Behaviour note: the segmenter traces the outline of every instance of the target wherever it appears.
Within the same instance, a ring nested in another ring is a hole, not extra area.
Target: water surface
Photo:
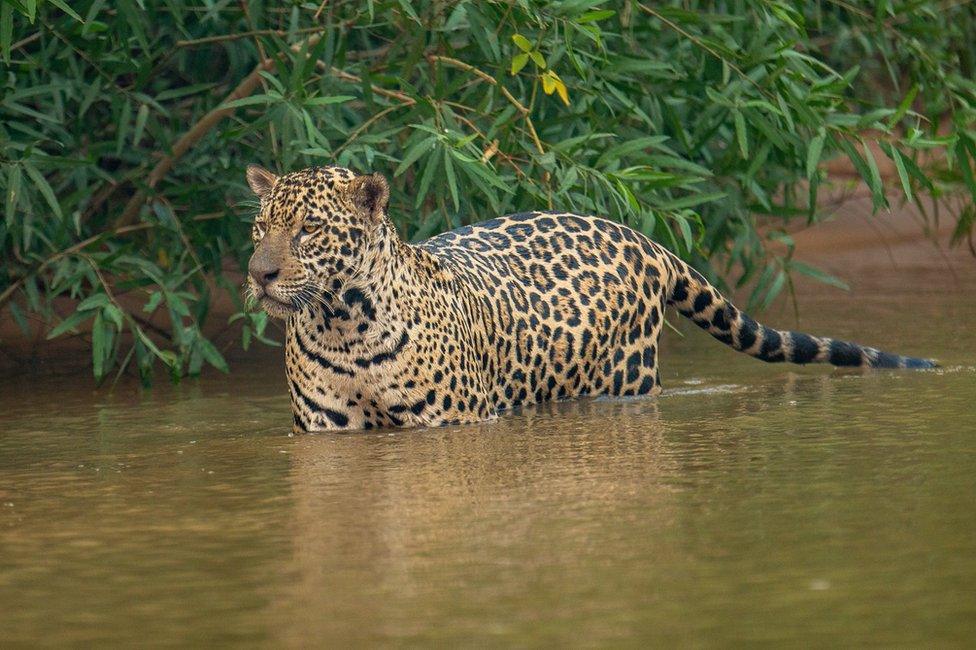
[[[767,365],[734,353],[695,330],[682,339],[669,332],[662,356],[664,396],[626,401],[589,400],[525,409],[487,425],[396,432],[289,437],[290,413],[279,361],[240,363],[233,374],[144,391],[124,382],[112,393],[92,390],[86,378],[7,378],[0,396],[0,646],[50,644],[303,646],[364,644],[629,645],[641,644],[972,645],[976,640],[976,376],[973,359],[976,307],[964,285],[935,290],[925,281],[853,298],[833,291],[804,299],[801,325],[812,332],[845,336],[906,353],[939,357],[945,369],[919,372],[860,372]],[[796,325],[785,311],[770,317],[782,326]]]

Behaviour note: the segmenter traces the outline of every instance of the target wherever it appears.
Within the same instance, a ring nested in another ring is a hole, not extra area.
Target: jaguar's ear
[[[250,164],[246,170],[246,177],[249,185],[253,192],[262,200],[269,193],[278,177],[271,172],[258,165]]]
[[[370,218],[380,218],[385,212],[389,199],[389,187],[387,181],[381,174],[376,173],[369,175],[356,177],[348,183],[347,193],[352,203]]]

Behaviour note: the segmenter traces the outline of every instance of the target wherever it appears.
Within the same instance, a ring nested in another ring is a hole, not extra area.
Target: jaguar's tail
[[[936,361],[898,355],[854,343],[797,332],[777,330],[764,326],[739,310],[698,272],[671,254],[676,273],[669,291],[668,304],[674,305],[678,311],[714,337],[735,349],[766,362],[829,363],[835,366],[852,366],[878,368],[905,368],[920,369],[937,367]]]

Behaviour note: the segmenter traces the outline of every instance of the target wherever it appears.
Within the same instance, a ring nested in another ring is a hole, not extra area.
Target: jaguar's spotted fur
[[[254,232],[256,249],[249,266],[251,290],[270,314],[286,318],[286,361],[296,429],[305,431],[466,423],[493,418],[501,410],[523,404],[584,395],[642,395],[660,392],[657,355],[665,308],[670,304],[720,341],[764,361],[823,362],[841,366],[925,368],[935,365],[931,361],[895,355],[852,343],[765,327],[734,307],[703,276],[647,237],[625,226],[604,219],[561,213],[525,213],[494,219],[448,232],[413,246],[402,242],[386,215],[388,187],[381,175],[359,176],[338,167],[312,168],[280,177],[251,166],[247,179],[262,201]]]

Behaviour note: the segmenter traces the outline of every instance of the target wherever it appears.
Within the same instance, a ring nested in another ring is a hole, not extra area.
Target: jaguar
[[[560,212],[527,212],[481,221],[411,245],[400,238],[388,214],[389,186],[382,174],[359,174],[338,166],[315,167],[279,176],[254,164],[246,169],[247,182],[261,204],[253,226],[254,251],[248,263],[247,286],[255,301],[272,317],[284,319],[286,372],[296,432],[466,424],[488,420],[515,406],[583,396],[641,396],[661,392],[658,358],[666,307],[671,306],[722,343],[765,362],[817,363],[870,368],[932,368],[932,360],[898,355],[854,343],[767,327],[737,308],[700,273],[649,237],[611,219]]]

